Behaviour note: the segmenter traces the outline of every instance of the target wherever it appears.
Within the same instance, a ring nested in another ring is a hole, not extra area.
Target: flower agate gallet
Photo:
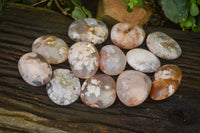
[[[117,93],[118,97],[122,103],[126,105],[131,107],[136,106],[144,102],[147,98],[149,94],[151,89],[151,85],[152,83],[150,78],[145,74],[141,72],[132,70],[127,70],[123,72],[122,72],[119,76],[117,80]]]
[[[100,44],[104,42],[107,39],[108,35],[108,29],[104,22],[97,20],[93,18],[84,18],[75,21],[70,25],[68,30],[68,34],[71,39],[75,41],[82,41],[89,42],[95,44]]]
[[[181,82],[182,77],[182,73],[181,69],[178,66],[170,64],[169,65],[165,65],[159,68],[155,73],[153,79],[152,90],[151,88],[150,97],[154,100],[162,100],[167,98],[174,94],[178,88]]]
[[[127,61],[130,66],[136,70],[147,73],[155,72],[160,66],[161,64],[159,60],[155,55],[148,51],[144,49],[138,48],[134,49],[133,49],[129,51],[128,52],[126,55]]]
[[[66,69],[56,69],[55,71],[54,69],[53,75],[51,79],[47,85],[46,86],[47,93],[50,99],[55,103],[59,105],[68,105],[74,102],[78,99],[80,94],[81,86],[79,79],[76,77],[75,76],[70,70]]]
[[[22,56],[19,60],[18,62],[18,66],[19,72],[24,80],[29,84],[33,86],[41,86],[45,84],[51,79],[52,71],[50,64],[46,62],[46,60],[41,56],[35,53],[34,53],[30,52],[32,53],[27,53]]]
[[[32,49],[32,51],[41,55],[51,64],[57,64],[62,63],[67,60],[68,54],[68,50],[69,50],[68,46],[65,42],[65,41],[55,36],[42,36],[38,38],[33,42]]]
[[[69,54],[68,59],[71,66],[71,68],[74,73],[77,77],[85,79],[89,78],[95,74],[99,66],[99,55],[97,50],[94,45],[88,42],[78,42],[76,43],[70,47],[69,52]]]
[[[111,39],[114,44],[121,48],[126,49],[132,49],[139,46],[143,43],[145,37],[145,33],[143,29],[140,27],[136,25],[127,23],[119,23],[115,25],[114,25],[111,31]]]
[[[93,76],[85,81],[82,86],[81,93],[80,97],[84,104],[86,104],[86,105],[94,108],[98,108],[102,109],[107,108],[113,104],[116,98],[116,84],[113,78],[107,75],[103,74],[98,74],[94,76]]]
[[[152,32],[154,33],[150,33],[147,38],[146,41],[147,46],[151,52],[155,54],[157,56],[161,58],[170,60],[175,59],[179,57],[181,55],[182,51],[178,43],[172,38],[166,34],[161,32]]]
[[[103,47],[100,52],[100,67],[102,71],[106,74],[111,75],[117,75],[121,73],[125,69],[126,65],[126,57],[122,51],[121,50],[121,49],[114,45],[107,45]]]

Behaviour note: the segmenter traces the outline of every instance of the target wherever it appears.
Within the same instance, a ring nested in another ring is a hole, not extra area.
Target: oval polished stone
[[[127,60],[128,64],[136,70],[147,73],[154,72],[159,68],[161,63],[160,62],[159,60],[155,55],[148,51],[144,49],[138,48],[134,49],[133,49],[129,51],[128,52],[126,55]]]
[[[41,56],[35,53],[34,53],[30,52],[32,53],[27,53],[22,56],[19,60],[18,62],[18,66],[19,72],[24,80],[29,84],[33,86],[41,86],[45,84],[51,79],[52,71],[50,64],[46,62],[46,60]]]
[[[50,63],[51,64],[57,64],[62,63],[67,60],[68,54],[68,46],[65,42],[65,41],[55,36],[42,36],[38,38],[33,42],[32,49],[32,51],[41,55],[46,59],[46,61]]]
[[[103,72],[109,75],[117,75],[121,73],[125,69],[126,63],[126,57],[123,52],[122,52],[120,48],[119,48],[114,45],[107,45],[103,47],[100,51],[100,67]]]
[[[151,86],[152,83],[150,78],[145,74],[141,72],[132,70],[127,70],[123,72],[119,75],[119,76],[117,80],[117,93],[118,97],[122,103],[126,105],[131,107],[136,106],[144,102],[147,98],[150,92]]]
[[[99,66],[99,55],[97,50],[94,45],[88,42],[77,42],[71,46],[69,50],[69,54],[68,59],[71,66],[71,68],[75,75],[80,78],[86,79],[94,75],[95,75],[96,72]]]
[[[54,69],[53,75],[51,79],[47,85],[46,86],[47,93],[49,97],[55,104],[62,105],[68,105],[76,101],[79,97],[81,89],[81,85],[79,80],[70,70],[66,69],[56,69],[55,71]]]
[[[68,34],[71,39],[75,41],[79,41],[90,42],[94,44],[100,44],[104,42],[107,39],[108,35],[108,29],[104,22],[97,20],[93,18],[84,18],[75,21],[70,25],[68,30]]]
[[[155,54],[157,56],[161,58],[170,60],[175,59],[179,57],[181,55],[182,51],[179,45],[176,41],[166,34],[161,32],[152,32],[154,33],[150,33],[147,38],[146,41],[147,46],[151,52]]]
[[[136,25],[127,23],[119,23],[115,25],[114,25],[111,31],[111,39],[113,43],[121,48],[127,49],[131,49],[139,46],[143,43],[145,36],[145,34],[144,30],[140,27]]]
[[[116,84],[113,78],[107,75],[103,74],[97,74],[86,80],[83,84],[81,90],[81,95],[80,95],[82,102],[88,106],[95,108],[99,108],[102,109],[107,108],[113,104],[116,98]]]
[[[150,96],[153,100],[162,100],[166,98],[167,98],[175,93],[179,86],[181,82],[182,77],[182,73],[181,69],[178,66],[170,64],[169,65],[165,65],[159,68],[155,73],[153,78],[153,82],[151,91]]]

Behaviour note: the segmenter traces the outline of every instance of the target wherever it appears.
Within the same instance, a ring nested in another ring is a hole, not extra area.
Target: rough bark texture
[[[178,132],[188,132],[192,133],[199,132],[200,122],[200,43],[200,34],[179,31],[171,29],[161,28],[149,28],[145,30],[147,34],[153,31],[161,31],[166,33],[175,38],[182,48],[183,53],[179,59],[172,61],[161,60],[162,65],[172,63],[178,65],[183,70],[183,79],[181,85],[176,93],[168,99],[161,101],[154,101],[149,98],[142,104],[136,107],[129,108],[124,105],[117,99],[113,106],[107,109],[102,110],[90,108],[86,106],[79,100],[75,103],[69,106],[57,106],[51,102],[47,95],[45,87],[40,87],[38,88],[30,86],[23,81],[19,74],[17,66],[18,59],[25,53],[31,51],[31,47],[33,40],[42,35],[47,34],[52,34],[62,38],[71,46],[73,43],[67,35],[67,29],[72,20],[58,13],[44,9],[31,7],[18,4],[14,4],[8,3],[5,9],[0,14],[0,132],[43,132],[61,133],[64,132],[103,132],[107,133],[128,132]],[[57,65],[53,65],[54,69],[59,67],[64,68],[69,68],[68,62]],[[99,50],[104,45],[112,43],[109,38],[104,44],[97,46]],[[132,69],[127,64],[127,69]],[[146,48],[144,42],[143,47]]]

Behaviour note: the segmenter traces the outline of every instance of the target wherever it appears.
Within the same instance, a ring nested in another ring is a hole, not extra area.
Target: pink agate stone
[[[121,49],[114,45],[107,45],[103,47],[100,52],[100,67],[103,72],[109,75],[117,75],[121,73],[125,69],[126,63],[126,57],[122,51],[121,50]]]
[[[98,108],[102,109],[107,108],[113,104],[116,98],[116,84],[113,78],[107,75],[103,74],[99,74],[94,76],[93,76],[85,81],[82,86],[81,93],[80,97],[84,104],[91,107]]]
[[[151,85],[152,83],[150,78],[145,74],[141,72],[132,70],[127,70],[120,74],[117,80],[117,93],[118,97],[122,103],[126,105],[131,107],[136,106],[144,102],[147,98],[149,94],[151,89]]]

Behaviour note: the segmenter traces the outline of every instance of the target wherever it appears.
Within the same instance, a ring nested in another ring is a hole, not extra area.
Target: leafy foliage
[[[123,2],[129,4],[127,6],[127,10],[128,12],[132,12],[133,11],[133,7],[136,6],[142,6],[144,2],[144,0],[123,0]]]

